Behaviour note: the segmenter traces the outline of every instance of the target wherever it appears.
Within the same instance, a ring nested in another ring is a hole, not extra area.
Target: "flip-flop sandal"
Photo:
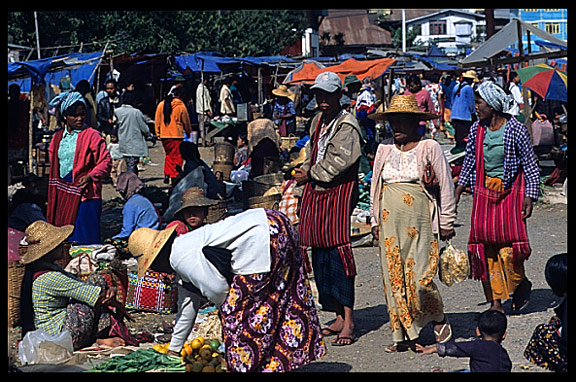
[[[385,352],[390,353],[405,352],[409,350],[416,351],[416,346],[415,348],[416,341],[414,340],[412,341],[405,341],[397,343],[395,343],[384,348]]]
[[[527,283],[527,288],[528,288],[526,293],[523,293],[521,297],[517,297],[516,293],[518,290],[513,294],[513,298],[512,309],[514,312],[518,312],[524,310],[527,306],[530,300],[532,285],[532,284],[529,280],[525,279],[524,280],[521,285],[525,283]]]
[[[321,332],[324,337],[327,337],[337,335],[341,332],[331,329],[327,327],[321,329]]]
[[[332,346],[347,346],[351,345],[357,341],[357,339],[356,337],[352,337],[336,335],[338,336],[331,342]],[[341,340],[348,341],[350,342],[343,343],[337,342]]]
[[[450,323],[446,320],[446,321],[442,326],[439,332],[434,329],[433,331],[435,336],[436,342],[439,343],[445,343],[449,341],[452,337],[452,331]],[[447,335],[443,335],[446,329],[448,331]]]

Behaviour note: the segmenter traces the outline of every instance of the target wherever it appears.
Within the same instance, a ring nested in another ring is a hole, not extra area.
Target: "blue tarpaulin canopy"
[[[75,84],[81,80],[88,80],[91,84],[94,79],[94,73],[103,54],[103,51],[89,53],[76,53],[61,55],[44,59],[29,61],[21,61],[8,64],[8,80],[9,84],[14,83],[18,84],[23,92],[29,92],[32,84],[40,83],[44,82],[48,84],[59,84],[61,79],[66,76],[70,78],[71,83]]]

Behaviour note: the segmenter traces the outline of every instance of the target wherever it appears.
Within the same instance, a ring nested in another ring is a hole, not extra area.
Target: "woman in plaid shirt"
[[[27,251],[19,261],[27,266],[22,284],[21,303],[21,322],[23,334],[32,330],[41,330],[55,336],[65,329],[71,333],[74,350],[89,346],[96,340],[97,344],[115,347],[125,344],[124,339],[117,337],[96,339],[99,316],[103,308],[114,301],[116,294],[116,288],[108,288],[106,281],[101,275],[91,275],[84,283],[63,269],[55,263],[64,257],[64,243],[75,228],[71,225],[57,227],[41,220],[29,225],[26,230]]]
[[[539,197],[540,174],[527,128],[509,113],[514,104],[513,99],[494,83],[488,81],[481,83],[476,92],[476,112],[479,120],[471,126],[466,149],[466,154],[456,189],[456,202],[468,185],[474,194],[468,250],[471,261],[471,277],[482,281],[486,298],[491,304],[491,308],[504,312],[500,300],[507,299],[512,295],[512,309],[517,311],[525,307],[529,300],[532,283],[526,278],[523,262],[529,257],[531,251],[526,230],[526,219],[531,216],[533,203]]]

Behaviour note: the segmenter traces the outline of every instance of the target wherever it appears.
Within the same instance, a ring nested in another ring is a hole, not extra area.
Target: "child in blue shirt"
[[[442,357],[448,356],[455,357],[470,357],[470,372],[510,372],[512,367],[512,363],[506,350],[502,347],[501,343],[506,337],[507,320],[504,314],[495,310],[487,310],[480,315],[476,332],[479,338],[471,341],[439,343],[428,347],[424,347],[420,344],[416,344],[416,350],[423,353],[420,355],[437,353]]]

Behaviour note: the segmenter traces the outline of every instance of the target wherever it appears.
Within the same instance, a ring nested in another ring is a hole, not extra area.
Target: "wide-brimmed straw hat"
[[[273,90],[272,91],[273,94],[277,96],[286,97],[293,101],[295,97],[295,93],[289,90],[287,86],[285,85],[280,85],[279,87]]]
[[[133,256],[137,259],[138,265],[138,278],[140,279],[146,272],[157,256],[174,233],[177,226],[173,226],[162,230],[157,230],[145,227],[140,228],[134,231],[130,236],[128,242],[128,249]]]
[[[199,187],[191,187],[182,194],[181,199],[182,204],[181,204],[180,208],[175,211],[174,215],[176,215],[185,209],[189,207],[204,207],[214,205],[219,201],[205,197],[203,189]]]
[[[61,227],[57,227],[45,221],[39,220],[30,224],[25,231],[25,239],[28,244],[26,253],[19,259],[22,264],[28,264],[40,259],[64,242],[72,233],[74,230],[74,225],[66,225]]]
[[[465,78],[471,78],[475,81],[473,82],[479,82],[479,80],[476,71],[472,70],[467,70],[469,71],[464,72],[461,76]]]
[[[436,119],[439,117],[436,113],[422,112],[419,108],[416,100],[413,95],[397,95],[392,97],[390,104],[386,111],[382,111],[382,104],[375,113],[369,115],[368,117],[375,120],[386,120],[392,114],[410,114],[418,116],[419,120],[425,120]]]

